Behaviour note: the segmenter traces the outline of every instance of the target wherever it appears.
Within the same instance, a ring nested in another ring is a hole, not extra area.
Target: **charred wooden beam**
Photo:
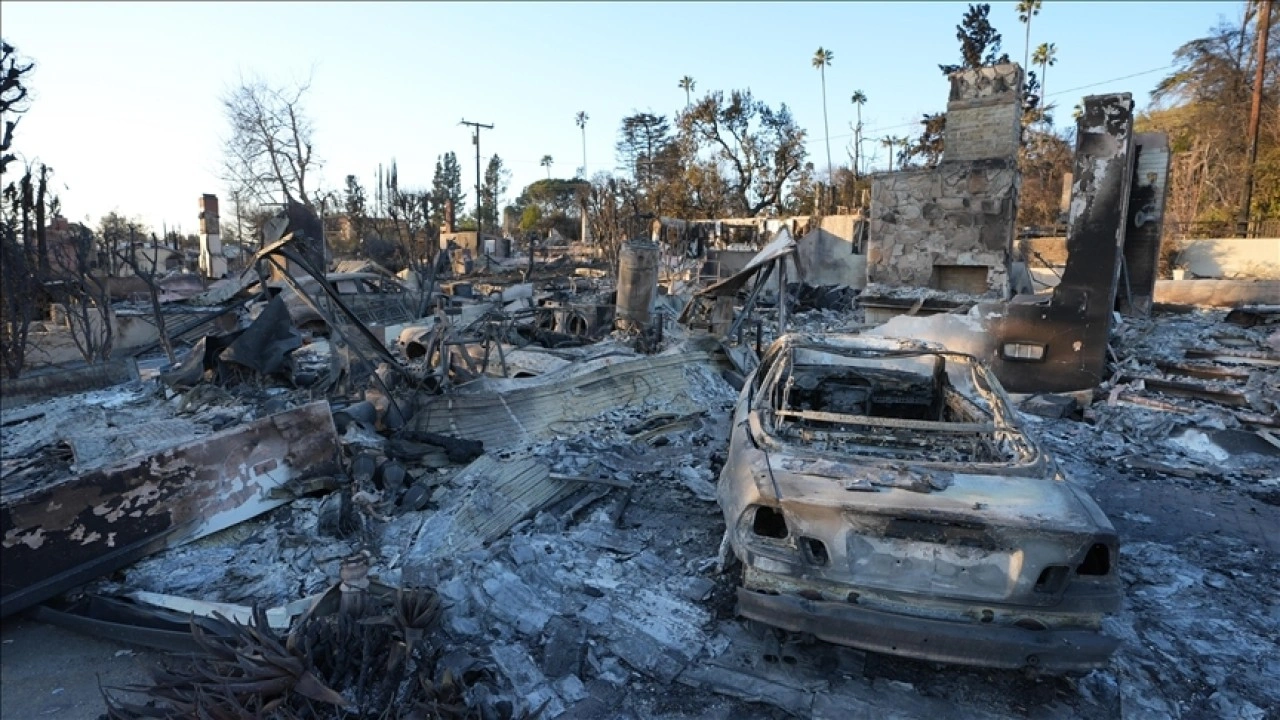
[[[1156,367],[1166,373],[1213,380],[1247,380],[1250,376],[1249,371],[1239,369],[1206,364],[1176,363],[1156,360]]]
[[[1263,351],[1253,351],[1218,349],[1210,350],[1190,348],[1185,350],[1185,356],[1189,359],[1205,359],[1223,363],[1258,365],[1269,366],[1280,366],[1280,354]]]
[[[288,502],[271,492],[289,481],[338,472],[338,440],[327,402],[320,401],[149,455],[17,493],[0,501],[0,618],[16,612],[104,574],[118,570],[156,551],[203,537],[249,519]]]
[[[1211,388],[1194,383],[1169,380],[1143,375],[1126,375],[1120,377],[1120,382],[1125,383],[1136,381],[1141,381],[1147,389],[1156,391],[1166,395],[1191,398],[1224,405],[1239,407],[1249,407],[1249,402],[1243,393]]]

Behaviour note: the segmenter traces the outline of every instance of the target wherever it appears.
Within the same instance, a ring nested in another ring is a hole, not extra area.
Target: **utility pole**
[[[494,125],[467,121],[463,119],[459,124],[472,127],[474,131],[473,142],[476,148],[476,210],[477,232],[477,253],[484,252],[482,236],[483,229],[481,209],[482,205],[481,186],[480,133],[480,129],[493,129]]]
[[[1257,8],[1256,21],[1257,25],[1256,38],[1257,54],[1250,120],[1248,135],[1250,143],[1245,174],[1245,183],[1242,203],[1237,224],[1237,234],[1241,237],[1247,237],[1249,223],[1251,212],[1251,204],[1259,136],[1262,96],[1269,37],[1270,18],[1272,9],[1272,0],[1261,0]]]

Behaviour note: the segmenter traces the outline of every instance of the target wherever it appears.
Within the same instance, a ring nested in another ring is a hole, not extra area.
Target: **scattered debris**
[[[108,388],[49,398],[56,376],[19,397],[6,392],[0,419],[0,525],[4,615],[31,607],[36,618],[119,641],[173,651],[148,686],[103,689],[109,717],[706,717],[779,715],[970,718],[1040,717],[1260,717],[1277,705],[1274,584],[1280,547],[1280,341],[1274,304],[1209,310],[1153,305],[1151,262],[1158,247],[1163,139],[1131,134],[1127,95],[1087,98],[1065,266],[1052,293],[1031,296],[1012,241],[1020,96],[1009,67],[960,75],[943,168],[874,179],[870,214],[688,221],[660,217],[610,265],[598,246],[553,244],[521,256],[507,239],[449,234],[463,244],[396,276],[371,264],[325,268],[315,215],[294,202],[267,224],[264,247],[246,270],[165,305],[186,315],[168,333],[188,354],[167,364],[144,342],[135,374],[107,367],[60,380]],[[993,149],[965,127],[995,116],[1003,129]]]

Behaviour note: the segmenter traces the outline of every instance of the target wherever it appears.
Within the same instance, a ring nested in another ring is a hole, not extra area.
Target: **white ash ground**
[[[864,653],[797,636],[768,632],[732,617],[737,576],[713,569],[724,522],[708,494],[726,450],[728,412],[735,394],[711,367],[696,366],[698,393],[686,400],[706,411],[696,415],[658,406],[611,411],[552,440],[506,451],[506,456],[534,455],[567,476],[602,469],[635,485],[617,528],[613,520],[624,491],[612,489],[571,517],[564,515],[581,494],[546,509],[482,551],[459,554],[415,573],[448,601],[443,626],[457,647],[493,663],[521,696],[546,702],[563,717],[726,718],[730,717],[1043,718],[1276,718],[1280,700],[1275,678],[1280,676],[1280,555],[1267,543],[1266,528],[1280,527],[1280,463],[1275,456],[1231,451],[1217,444],[1212,430],[1240,426],[1206,403],[1200,415],[1186,416],[1128,407],[1096,405],[1097,423],[1027,417],[1026,423],[1073,479],[1092,492],[1122,534],[1119,570],[1126,585],[1126,605],[1105,627],[1124,642],[1109,668],[1078,678],[1031,678],[1021,673],[944,666]],[[317,533],[319,499],[300,499],[266,517],[133,565],[113,587],[171,593],[212,600],[275,605],[319,591],[333,581],[339,559],[363,547],[374,555],[373,575],[393,585],[406,581],[407,551],[428,511],[394,515],[369,537],[340,540]],[[1212,314],[1166,325],[1125,322],[1118,334],[1136,347],[1121,360],[1148,369],[1153,357],[1182,358],[1169,348],[1226,336],[1257,342],[1263,330],[1226,328]],[[625,431],[660,414],[679,428],[637,440]],[[795,319],[802,329],[827,330],[848,320],[813,311]],[[448,482],[457,471],[423,470],[439,480],[438,505],[462,490]],[[1155,460],[1184,474],[1168,474],[1132,466],[1125,458]],[[1260,373],[1258,383],[1271,388],[1275,376]]]

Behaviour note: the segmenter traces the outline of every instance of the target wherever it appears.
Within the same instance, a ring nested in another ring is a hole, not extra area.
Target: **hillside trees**
[[[1221,22],[1204,36],[1185,43],[1173,53],[1175,70],[1160,81],[1151,96],[1155,106],[1137,116],[1136,130],[1168,132],[1172,154],[1165,230],[1172,236],[1232,235],[1244,196],[1244,180],[1248,150],[1248,123],[1257,65],[1256,47],[1259,3],[1245,3],[1246,21],[1236,24]],[[1250,209],[1256,233],[1259,225],[1280,222],[1280,34],[1274,29],[1280,21],[1280,6],[1273,2],[1271,6],[1271,31],[1265,55],[1258,151]]]
[[[461,167],[455,153],[451,151],[437,157],[430,195],[430,221],[439,228],[444,225],[446,204],[451,203],[455,220],[463,214],[466,198],[462,188]]]

